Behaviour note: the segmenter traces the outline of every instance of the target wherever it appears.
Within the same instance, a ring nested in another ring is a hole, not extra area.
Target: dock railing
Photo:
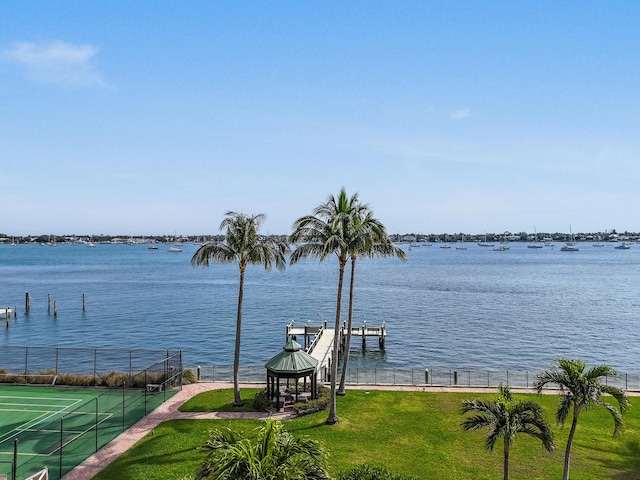
[[[406,386],[429,387],[496,387],[501,384],[513,388],[533,388],[534,377],[543,370],[507,370],[427,368],[374,368],[352,367],[347,369],[346,376],[346,384],[353,385]],[[198,380],[204,382],[233,382],[232,366],[199,366],[184,368],[192,370],[196,373]],[[640,373],[626,373],[622,372],[616,377],[609,376],[605,377],[605,384],[629,391],[640,391]],[[262,384],[266,382],[266,371],[265,367],[247,366],[241,366],[239,372],[240,382],[245,383],[251,383]],[[548,388],[553,390],[553,385]]]

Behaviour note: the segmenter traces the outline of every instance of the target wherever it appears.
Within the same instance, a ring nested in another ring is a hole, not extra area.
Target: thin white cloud
[[[91,61],[100,50],[91,44],[75,45],[61,41],[54,41],[46,43],[15,42],[2,51],[2,56],[5,60],[23,66],[30,78],[41,82],[58,84],[63,86],[84,87],[98,86],[103,87],[108,86]]]
[[[449,116],[451,120],[459,120],[464,119],[470,116],[471,116],[471,111],[470,107],[465,109],[460,109],[453,111],[449,112]]]

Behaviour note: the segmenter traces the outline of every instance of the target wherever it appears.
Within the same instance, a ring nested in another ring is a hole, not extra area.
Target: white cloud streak
[[[471,116],[471,111],[470,107],[465,109],[461,109],[453,111],[449,113],[449,116],[451,120],[459,120],[464,119],[470,116]]]
[[[6,61],[17,64],[23,67],[30,78],[41,82],[74,87],[107,87],[106,83],[91,62],[100,49],[89,44],[75,45],[61,41],[53,41],[47,43],[15,42],[2,51],[2,56]]]

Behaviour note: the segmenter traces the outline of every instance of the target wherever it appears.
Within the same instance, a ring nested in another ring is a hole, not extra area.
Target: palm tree
[[[477,400],[465,400],[462,404],[462,413],[477,412],[477,414],[467,418],[463,421],[462,425],[465,430],[478,430],[488,426],[489,431],[486,441],[486,448],[492,451],[498,439],[502,436],[504,444],[503,476],[504,480],[509,480],[509,450],[515,439],[516,434],[524,433],[539,439],[546,450],[550,451],[554,449],[553,433],[549,425],[543,417],[541,407],[533,401],[515,401],[508,387],[499,386],[498,396],[494,401]]]
[[[579,415],[593,406],[602,406],[612,415],[614,422],[614,436],[624,429],[622,414],[629,408],[630,404],[624,392],[620,389],[604,384],[601,380],[608,376],[617,376],[616,370],[607,365],[598,365],[586,370],[586,362],[576,359],[559,359],[554,362],[555,366],[538,374],[534,382],[534,387],[539,393],[548,384],[557,385],[560,389],[560,400],[556,415],[556,421],[563,426],[572,408],[572,422],[565,451],[563,480],[569,480],[570,453]],[[601,399],[604,393],[610,395],[618,402],[619,409]]]
[[[383,224],[374,217],[367,204],[360,205],[359,215],[355,219],[355,224],[349,240],[348,247],[351,259],[348,317],[347,332],[340,382],[337,395],[346,395],[345,384],[349,358],[352,329],[353,307],[353,298],[355,274],[355,265],[358,256],[367,256],[371,258],[393,256],[406,261],[406,255],[404,251],[394,245],[390,240]]]
[[[325,203],[318,205],[314,210],[312,215],[302,217],[294,222],[290,242],[304,242],[294,250],[290,258],[291,266],[304,258],[314,258],[322,261],[334,254],[338,257],[339,267],[339,276],[336,306],[334,339],[331,363],[331,379],[330,410],[326,423],[331,424],[339,423],[336,411],[336,385],[340,321],[343,282],[345,265],[350,254],[349,243],[362,208],[356,193],[349,198],[343,186],[337,197],[330,195]]]
[[[295,438],[284,429],[281,421],[269,420],[260,428],[257,438],[253,441],[236,431],[226,428],[213,431],[202,449],[210,453],[201,465],[195,479],[262,480],[268,479],[279,480],[307,479],[320,480],[330,479],[327,469],[327,455],[325,447],[318,441],[306,438]]]
[[[240,395],[238,376],[240,357],[241,326],[245,271],[248,264],[261,264],[268,271],[274,264],[278,270],[284,270],[286,263],[285,254],[290,250],[286,241],[276,237],[267,237],[257,234],[265,218],[264,213],[250,216],[240,213],[229,211],[220,226],[220,230],[226,230],[224,242],[213,241],[203,244],[194,254],[191,260],[192,266],[199,266],[208,267],[210,261],[221,263],[238,263],[240,274],[235,339],[234,364],[233,368],[234,384],[234,406],[242,406],[243,402]]]

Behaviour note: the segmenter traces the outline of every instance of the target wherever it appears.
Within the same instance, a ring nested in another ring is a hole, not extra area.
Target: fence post
[[[427,367],[425,370],[425,384],[428,385],[429,381],[429,370]]]
[[[126,427],[125,417],[126,391],[126,382],[123,382],[122,386],[123,386],[122,410],[122,428],[123,432],[125,431]],[[146,392],[145,394],[145,416],[146,414]],[[146,384],[145,386],[145,393],[146,391]]]
[[[63,436],[64,428],[64,417],[63,415],[60,419],[60,445],[59,466],[59,477],[57,478],[62,478],[63,466],[63,444],[64,434]]]
[[[99,399],[97,396],[95,399],[95,452],[97,452],[99,447],[99,440],[98,442],[99,435],[98,431],[99,427]]]
[[[13,465],[12,468],[12,480],[16,480],[17,478],[17,470],[18,450],[18,445],[19,441],[16,437],[14,440]]]
[[[454,385],[457,385],[458,383],[458,372],[456,371],[453,372]]]

